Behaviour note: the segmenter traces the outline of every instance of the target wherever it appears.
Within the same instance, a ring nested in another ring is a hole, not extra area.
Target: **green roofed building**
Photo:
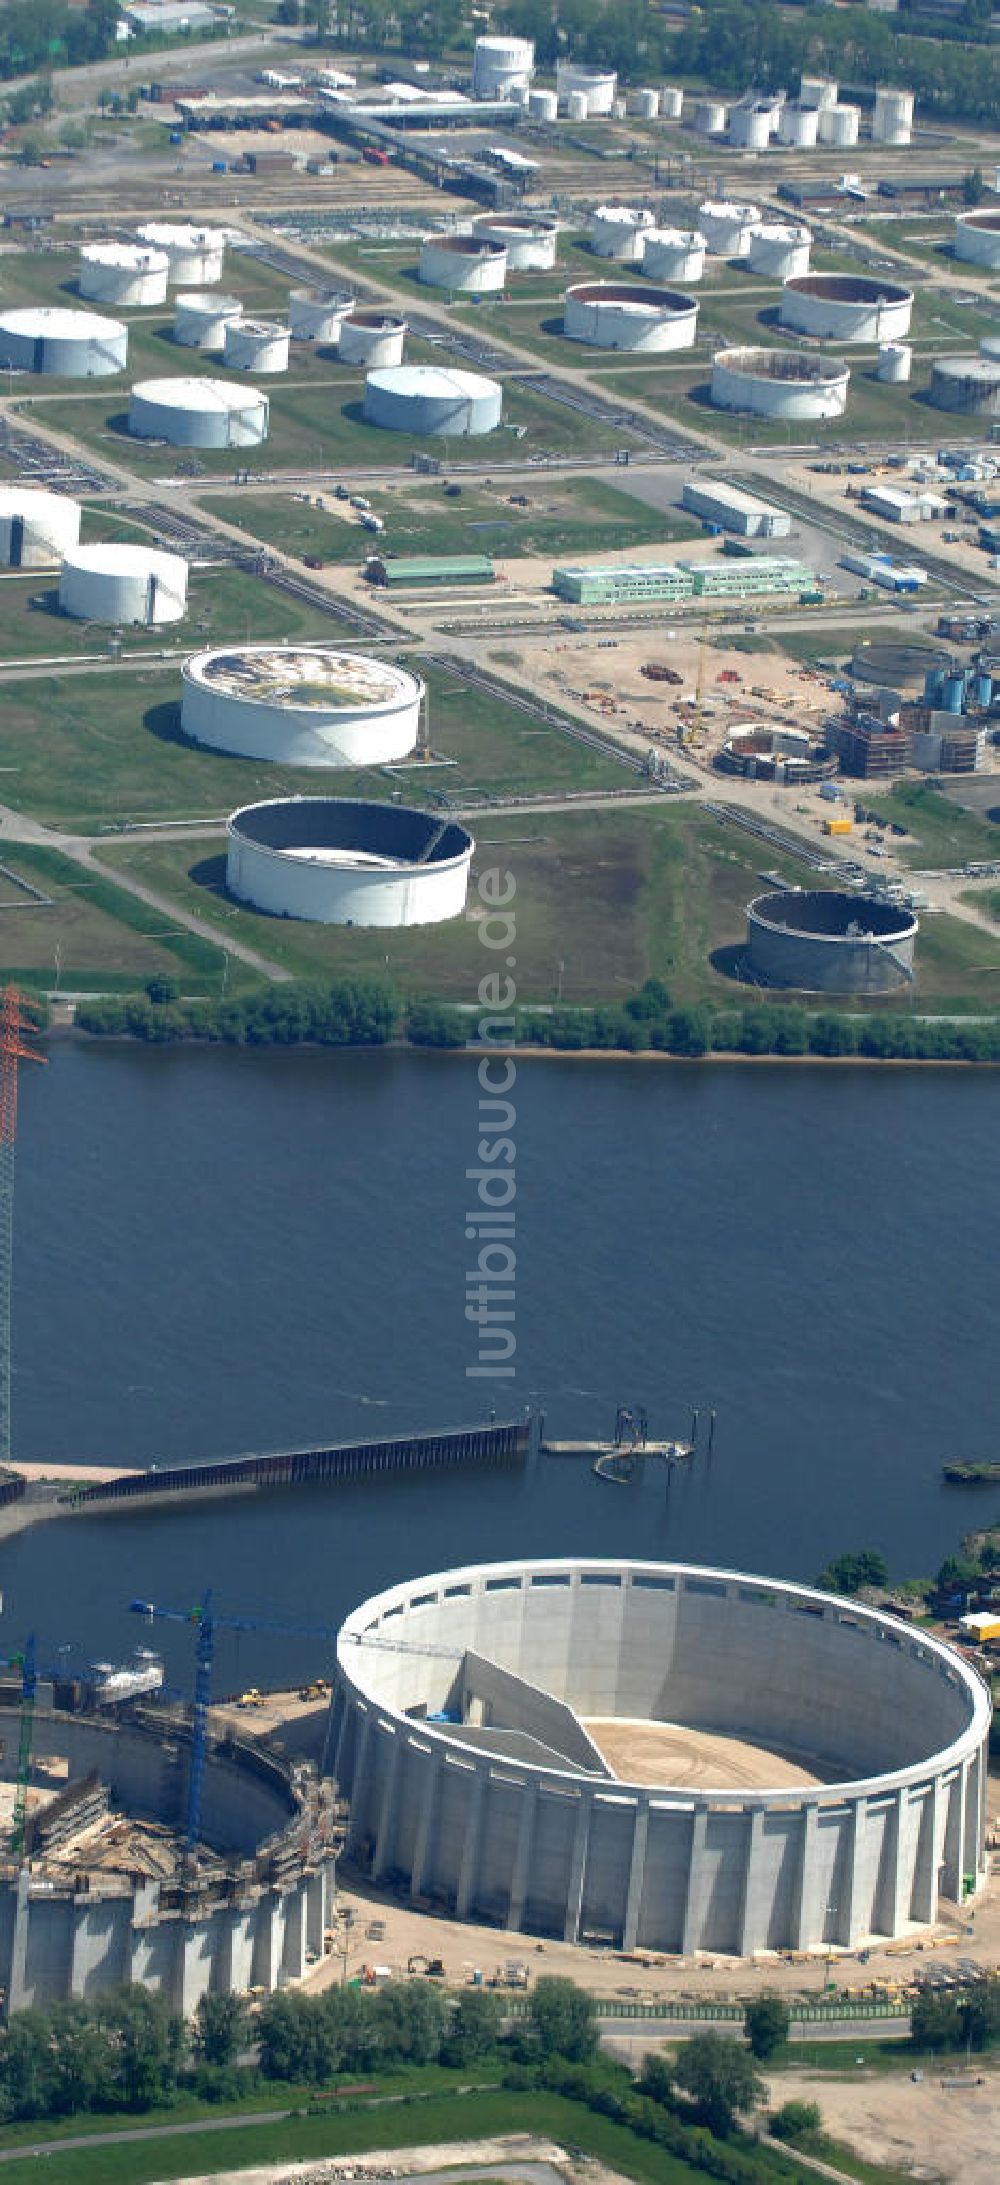
[[[553,569],[552,588],[560,598],[580,605],[612,605],[664,601],[682,601],[693,598],[742,599],[769,593],[794,594],[815,589],[815,576],[803,563],[782,557],[755,555],[735,560],[660,564],[624,564],[588,567],[574,566]]]
[[[785,593],[797,595],[804,590],[815,590],[816,580],[814,572],[797,560],[781,557],[751,555],[746,557],[702,564],[689,563],[685,565],[692,577],[694,596],[700,598],[741,599],[768,593]]]
[[[495,581],[493,560],[487,555],[464,556],[388,557],[374,556],[368,561],[366,573],[372,582],[392,588],[442,586],[488,583]]]

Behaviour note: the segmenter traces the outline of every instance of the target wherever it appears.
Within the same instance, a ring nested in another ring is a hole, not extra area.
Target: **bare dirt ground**
[[[1000,2173],[1000,2074],[973,2069],[972,2073],[928,2067],[919,2083],[909,2075],[849,2078],[791,2073],[770,2080],[770,2103],[774,2107],[791,2098],[818,2103],[826,2129],[868,2161],[911,2171],[915,2180],[961,2181],[961,2185],[994,2185]]]
[[[493,2140],[449,2143],[371,2153],[357,2159],[333,2157],[214,2172],[186,2180],[186,2185],[339,2185],[339,2181],[352,2180],[357,2185],[379,2176],[397,2179],[420,2177],[429,2185],[445,2172],[450,2185],[483,2178],[503,2179],[506,2185],[560,2185],[571,2169],[568,2156],[557,2144],[517,2133]],[[595,2185],[612,2176],[593,2163],[585,2165]]]
[[[717,1789],[750,1787],[771,1788],[814,1784],[824,1779],[787,1755],[722,1734],[700,1731],[675,1724],[624,1719],[592,1718],[583,1725],[618,1778],[631,1783],[710,1786]]]

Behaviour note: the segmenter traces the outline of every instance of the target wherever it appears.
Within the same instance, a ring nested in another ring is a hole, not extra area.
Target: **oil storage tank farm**
[[[35,373],[67,377],[109,376],[125,370],[129,329],[123,322],[75,308],[39,306],[0,312],[0,367]]]
[[[782,281],[808,273],[812,239],[811,230],[799,224],[769,221],[761,224],[751,235],[747,256],[748,270],[765,278]]]
[[[418,271],[419,279],[426,284],[461,294],[482,294],[503,291],[507,271],[507,254],[503,245],[481,235],[459,234],[436,234],[426,238],[421,247]]]
[[[111,241],[81,246],[77,286],[81,296],[89,300],[119,307],[145,307],[162,305],[166,299],[169,261],[165,250]]]
[[[367,423],[416,436],[478,436],[493,432],[502,420],[502,384],[483,375],[447,366],[422,365],[378,368],[366,374],[363,412]]]
[[[720,349],[713,358],[710,391],[711,404],[721,409],[783,419],[815,419],[842,416],[846,408],[850,374],[847,366],[810,351],[751,348]]]
[[[876,1611],[799,1586],[738,1572],[676,1564],[569,1560],[466,1566],[392,1587],[355,1610],[340,1630],[329,1739],[335,1777],[348,1806],[347,1858],[370,1879],[508,1930],[629,1950],[729,1953],[848,1946],[929,1926],[986,1881],[985,1788],[991,1701],[979,1676],[949,1646]]]
[[[699,230],[653,229],[644,230],[641,263],[642,272],[653,279],[668,283],[698,283],[703,277],[708,241]]]
[[[223,351],[228,326],[239,322],[244,314],[241,299],[213,291],[179,291],[174,298],[173,340],[178,344],[211,354]]]
[[[137,382],[131,389],[128,430],[137,437],[164,441],[171,445],[211,449],[235,448],[259,445],[268,437],[269,399],[259,390],[205,377],[197,378],[167,378]]]
[[[136,230],[139,241],[164,251],[169,259],[169,285],[189,288],[200,288],[217,284],[222,278],[226,236],[223,230],[172,223],[152,222]]]
[[[407,321],[395,313],[376,308],[350,310],[342,319],[337,344],[338,359],[345,363],[363,363],[373,367],[392,367],[402,364],[407,329]]]
[[[515,272],[551,270],[556,262],[558,235],[558,220],[544,214],[489,213],[479,216],[474,223],[475,233],[500,245],[506,251],[508,271]]]
[[[812,273],[786,281],[779,304],[779,324],[798,333],[844,342],[894,342],[905,337],[909,330],[914,298],[911,290],[877,276]]]
[[[60,609],[74,617],[111,626],[138,625],[152,627],[177,621],[186,614],[188,565],[182,556],[130,543],[98,543],[71,547],[63,560],[59,586]]]
[[[756,898],[747,908],[747,956],[754,979],[800,991],[846,994],[887,993],[912,983],[917,920],[910,911],[879,898],[861,897],[834,890],[789,890]]]
[[[959,213],[955,218],[954,241],[954,252],[956,259],[995,271],[1000,269],[1000,211],[978,210]]]
[[[662,351],[689,348],[695,341],[699,303],[683,292],[654,286],[611,282],[584,282],[565,291],[563,329],[566,338],[617,351]]]
[[[590,220],[590,246],[596,255],[625,263],[637,263],[642,259],[645,233],[654,227],[653,214],[647,210],[617,205],[603,205],[595,208]]]
[[[709,254],[725,258],[746,257],[749,251],[752,235],[762,222],[760,207],[750,203],[719,201],[706,201],[698,208],[698,227],[705,235]]]
[[[319,645],[306,647],[252,645],[203,651],[184,663],[181,729],[195,741],[215,749],[296,766],[357,767],[389,763],[404,758],[416,746],[424,685],[416,675],[392,663]]]
[[[233,897],[274,915],[321,923],[370,927],[399,927],[441,922],[463,914],[474,840],[457,822],[406,806],[328,798],[278,799],[246,807],[232,815],[228,827],[227,886]]]
[[[0,485],[0,564],[12,568],[49,567],[60,562],[65,554],[78,543],[81,521],[81,505],[71,498],[41,489]]]

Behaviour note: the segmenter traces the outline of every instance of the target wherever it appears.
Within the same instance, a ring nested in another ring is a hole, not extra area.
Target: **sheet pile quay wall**
[[[377,1473],[525,1462],[531,1434],[526,1422],[520,1422],[314,1449],[285,1450],[184,1467],[164,1467],[74,1489],[62,1499],[73,1505],[105,1505],[152,1495],[195,1492],[206,1489],[279,1487],[357,1477]]]

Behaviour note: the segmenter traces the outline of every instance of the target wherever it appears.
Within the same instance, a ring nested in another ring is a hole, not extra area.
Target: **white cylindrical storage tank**
[[[424,685],[419,677],[393,663],[320,644],[307,646],[261,644],[206,650],[187,660],[182,671],[182,732],[207,747],[257,759],[305,767],[361,767],[405,759],[417,743]]]
[[[290,340],[290,330],[276,322],[259,320],[242,319],[226,324],[222,362],[230,369],[250,371],[264,375],[281,373],[288,369]]]
[[[376,369],[365,376],[364,420],[380,427],[417,436],[479,436],[493,432],[502,420],[502,386],[486,376],[447,366],[423,365]]]
[[[482,99],[497,100],[508,99],[516,89],[527,90],[534,68],[535,49],[533,41],[527,38],[486,35],[476,39],[474,48],[472,86],[474,95]]]
[[[785,328],[803,334],[845,342],[893,342],[908,335],[913,304],[913,292],[891,281],[872,276],[813,273],[794,278],[784,285],[779,308],[779,323]]]
[[[660,114],[664,120],[678,121],[682,118],[684,95],[682,88],[672,87],[663,87],[660,96]]]
[[[603,205],[596,208],[590,218],[590,246],[596,255],[621,262],[636,263],[642,258],[644,233],[653,227],[653,215],[649,211],[625,206]]]
[[[785,102],[777,119],[776,132],[777,142],[782,146],[798,148],[812,148],[816,146],[818,137],[818,108],[798,102]]]
[[[876,92],[872,126],[873,141],[889,146],[904,147],[911,143],[914,108],[914,94],[910,91],[878,86]]]
[[[339,361],[353,364],[362,363],[372,367],[395,366],[402,364],[407,324],[398,314],[378,309],[355,309],[346,314],[341,323],[337,351]]]
[[[652,229],[645,232],[641,264],[644,275],[669,283],[697,283],[703,277],[707,244],[706,238],[700,231],[660,230]]]
[[[818,109],[824,109],[837,104],[839,87],[837,81],[821,76],[802,74],[800,78],[799,100],[802,105]]]
[[[762,219],[760,208],[751,203],[707,201],[698,208],[698,227],[705,235],[709,254],[727,258],[747,256],[752,236]]]
[[[563,330],[567,338],[613,350],[654,352],[692,347],[697,329],[698,302],[686,294],[669,289],[609,282],[575,284],[565,292]]]
[[[557,119],[558,109],[558,100],[556,91],[542,87],[528,91],[527,111],[530,118],[552,123]]]
[[[120,307],[145,307],[162,305],[166,297],[169,262],[166,252],[136,245],[108,242],[81,246],[78,279],[79,294],[89,300]]]
[[[955,221],[954,242],[954,256],[960,261],[984,267],[992,271],[1000,271],[1000,211],[969,211],[958,214]]]
[[[165,251],[169,262],[169,285],[191,288],[197,288],[214,285],[221,280],[226,239],[224,231],[181,224],[153,222],[137,229],[139,241]]]
[[[837,104],[819,109],[818,126],[818,142],[822,145],[842,149],[856,145],[858,141],[860,116],[858,108],[849,104]]]
[[[747,264],[751,271],[767,278],[782,281],[805,274],[809,268],[812,235],[806,227],[790,223],[764,222],[751,236]]]
[[[504,248],[478,235],[460,234],[427,236],[421,247],[418,272],[422,282],[456,293],[479,294],[500,292],[504,287],[507,269],[507,257]]]
[[[980,354],[951,356],[934,360],[928,399],[935,407],[968,417],[987,418],[1000,418],[1000,361]]]
[[[713,360],[710,393],[712,405],[724,410],[786,420],[834,418],[845,414],[849,376],[849,367],[809,352],[748,347],[719,350]]]
[[[776,110],[770,101],[747,100],[739,102],[731,108],[729,115],[729,137],[734,148],[757,150],[767,149],[776,117]]]
[[[110,376],[121,372],[126,365],[128,330],[124,323],[81,310],[46,306],[12,310],[0,314],[0,367],[62,377]]]
[[[566,107],[567,116],[570,120],[580,122],[587,120],[589,116],[589,105],[586,92],[575,88],[567,94]]]
[[[615,73],[597,72],[569,61],[561,61],[557,64],[556,85],[559,102],[566,105],[568,112],[573,113],[569,101],[577,93],[586,99],[586,116],[611,115],[617,88],[617,77]]]
[[[693,117],[693,127],[697,132],[708,135],[721,135],[725,133],[727,121],[727,109],[723,102],[712,100],[700,100],[695,105]]]
[[[338,340],[342,321],[353,305],[353,298],[345,292],[317,287],[292,290],[289,295],[289,326],[292,339],[335,345]]]
[[[552,269],[557,261],[558,222],[555,218],[544,215],[511,214],[483,214],[474,223],[476,233],[501,245],[506,252],[508,270],[512,272],[547,271]]]
[[[880,346],[875,371],[875,378],[883,383],[897,384],[909,381],[912,370],[912,348],[906,343],[887,343]]]
[[[660,110],[660,92],[652,87],[640,87],[632,95],[632,110],[637,118],[650,120],[658,117]]]
[[[222,351],[228,326],[239,321],[243,312],[242,302],[234,296],[197,291],[181,291],[175,296],[173,338],[176,343],[207,353]]]
[[[979,347],[981,356],[995,360],[1000,358],[1000,335],[988,335],[981,338]]]
[[[71,498],[41,489],[0,485],[0,565],[11,568],[47,567],[59,562],[78,543],[81,519],[80,504]]]
[[[72,547],[64,557],[59,584],[59,604],[62,611],[76,618],[112,626],[125,625],[159,626],[181,619],[186,612],[188,565],[182,556],[129,543],[102,543]]]
[[[179,377],[139,381],[131,389],[128,430],[137,437],[165,441],[170,445],[220,450],[260,445],[267,437],[269,418],[268,397],[259,390],[206,377],[186,378]]]
[[[234,813],[228,826],[227,887],[232,896],[270,914],[324,923],[366,927],[398,927],[434,923],[463,915],[474,840],[455,820],[442,821],[438,814],[392,804],[310,797],[278,800],[251,805]]]

